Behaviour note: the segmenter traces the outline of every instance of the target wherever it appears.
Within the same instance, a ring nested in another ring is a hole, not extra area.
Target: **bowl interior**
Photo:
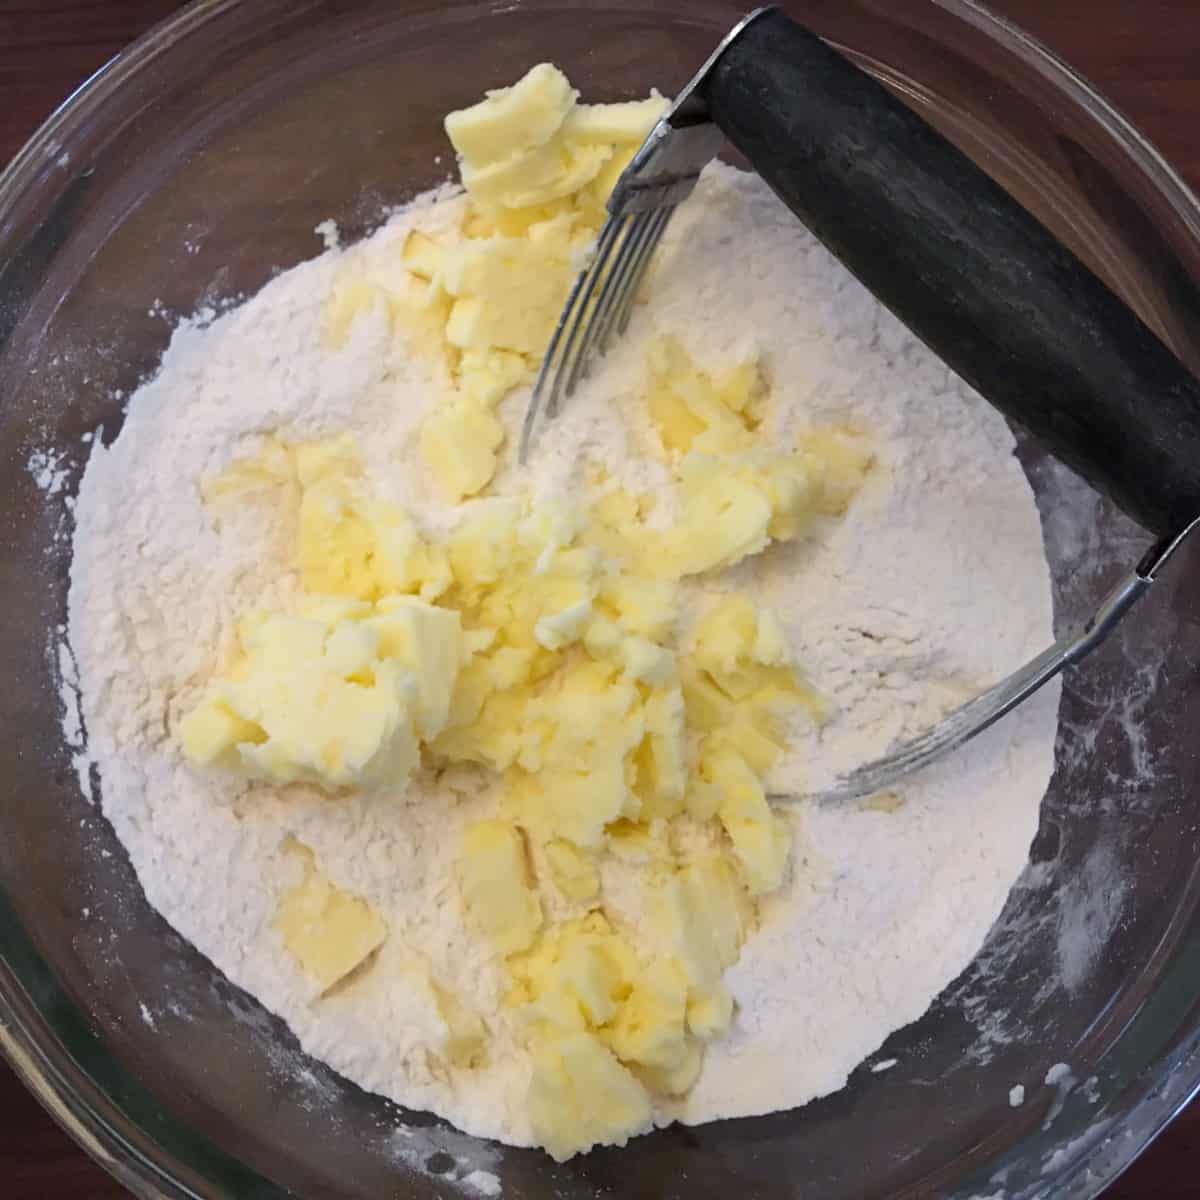
[[[250,294],[279,271],[320,251],[315,225],[332,217],[349,240],[369,231],[389,209],[451,174],[441,115],[549,58],[591,99],[616,99],[679,87],[741,11],[719,0],[500,3],[223,1],[201,5],[119,62],[36,142],[0,185],[0,591],[8,618],[0,634],[10,675],[0,709],[9,736],[0,752],[5,835],[0,840],[0,992],[45,1075],[140,1178],[173,1195],[441,1196],[472,1169],[495,1171],[512,1197],[879,1197],[983,1194],[998,1177],[1013,1195],[1087,1195],[1145,1143],[1195,1076],[1194,917],[1200,834],[1190,812],[1198,766],[1183,734],[1198,708],[1197,558],[1179,562],[1117,636],[1067,682],[1056,770],[1029,866],[980,957],[918,1023],[896,1033],[876,1058],[898,1061],[883,1074],[860,1066],[845,1090],[796,1112],[655,1134],[566,1164],[476,1141],[361,1091],[305,1056],[285,1028],[230,984],[147,907],[124,853],[98,808],[85,798],[60,718],[72,671],[59,649],[69,564],[70,502],[94,428],[108,441],[120,428],[123,398],[155,368],[176,318]],[[965,1],[800,0],[785,7],[888,81],[995,173],[1120,291],[1185,360],[1200,367],[1200,243],[1194,211],[1150,153],[1048,58]],[[1042,510],[1060,625],[1082,616],[1149,539],[1034,446],[1021,447]],[[46,486],[46,463],[64,473],[61,490]],[[1131,1130],[1123,1149],[1103,1144],[1122,1126]],[[1009,1089],[1025,1085],[1026,1104],[1010,1107]],[[1042,1082],[1060,1061],[1072,1076]]]

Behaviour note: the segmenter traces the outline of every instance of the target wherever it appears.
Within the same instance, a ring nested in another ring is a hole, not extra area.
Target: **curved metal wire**
[[[1175,536],[1156,543],[1129,574],[1106,595],[1088,621],[1064,634],[1055,643],[1010,675],[945,717],[930,729],[882,757],[848,773],[829,788],[810,794],[770,793],[771,802],[789,803],[805,800],[825,803],[854,800],[889,788],[976,737],[1040,689],[1066,667],[1077,663],[1103,642],[1145,592],[1200,523],[1200,517]]]

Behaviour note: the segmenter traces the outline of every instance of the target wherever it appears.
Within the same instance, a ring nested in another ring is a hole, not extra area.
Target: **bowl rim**
[[[210,1189],[204,1175],[216,1160],[256,1196],[281,1198],[293,1195],[190,1131],[174,1151],[121,1110],[53,1031],[22,984],[16,958],[36,962],[48,977],[53,976],[31,941],[15,944],[0,941],[0,1054],[55,1121],[108,1173],[141,1200],[201,1200],[229,1193]],[[1200,1091],[1200,1022],[1195,1022],[1186,1036],[1157,1055],[1158,1068],[1139,1100],[1121,1116],[1103,1124],[1103,1141],[1085,1136],[1071,1141],[1054,1176],[1012,1195],[1012,1200],[1080,1200],[1097,1196],[1125,1170]],[[0,173],[0,236],[23,195],[37,185],[48,161],[57,160],[72,133],[152,62],[209,23],[242,6],[244,0],[197,0],[150,28],[84,80],[52,112]],[[974,28],[1034,69],[1064,98],[1083,111],[1136,166],[1200,246],[1200,201],[1162,153],[1087,79],[1034,36],[977,0],[924,0]],[[981,1175],[954,1190],[964,1199],[999,1177],[993,1161]],[[1191,948],[1189,981],[1200,979],[1200,939]],[[64,994],[63,1000],[82,1027],[87,1019]],[[9,899],[0,888],[0,910],[10,909]],[[1094,1115],[1080,1111],[1083,1129]],[[1171,968],[1173,976],[1189,967],[1187,963]],[[1130,1027],[1147,1018],[1140,1011]],[[1179,1024],[1192,1014],[1181,1010]]]

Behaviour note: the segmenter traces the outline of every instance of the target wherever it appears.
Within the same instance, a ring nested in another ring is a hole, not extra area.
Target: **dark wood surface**
[[[1195,0],[993,0],[993,6],[1034,33],[1091,79],[1141,127],[1198,191],[1200,187],[1200,4]],[[0,0],[0,163],[11,157],[47,114],[107,58],[150,26],[181,7],[177,0]],[[7,1200],[118,1200],[127,1193],[98,1169],[52,1122],[6,1068],[0,1064],[0,1194]],[[1110,1200],[1190,1198],[1200,1196],[1194,1162],[1200,1147],[1200,1108],[1186,1111],[1107,1195]]]

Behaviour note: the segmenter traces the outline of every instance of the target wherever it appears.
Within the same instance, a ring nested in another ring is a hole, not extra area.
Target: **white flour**
[[[304,788],[247,787],[191,770],[169,733],[229,649],[234,617],[250,608],[287,600],[297,585],[285,566],[293,532],[267,503],[231,513],[215,528],[195,485],[268,432],[293,440],[351,430],[360,438],[374,489],[410,507],[427,530],[443,529],[448,518],[412,452],[415,432],[447,381],[390,339],[382,321],[360,320],[345,351],[322,350],[319,315],[342,253],[391,254],[411,226],[453,220],[456,200],[400,215],[362,248],[331,252],[278,278],[254,299],[206,327],[181,326],[156,378],[133,396],[121,436],[93,452],[79,496],[69,616],[91,759],[99,769],[104,809],[128,850],[150,902],[224,972],[292,1026],[306,1049],[363,1086],[447,1117],[469,1132],[525,1143],[527,1065],[500,1001],[504,977],[491,951],[463,927],[450,867],[462,828],[494,804],[486,782],[466,771],[398,796],[332,801]],[[820,733],[798,723],[778,787],[813,787],[1018,665],[1051,639],[1050,586],[1036,510],[1003,421],[875,305],[755,179],[715,166],[673,224],[632,329],[539,442],[528,480],[539,496],[577,487],[585,456],[640,489],[662,482],[662,470],[637,452],[646,424],[637,406],[648,339],[671,330],[701,362],[718,368],[761,351],[773,386],[772,422],[781,440],[810,425],[850,423],[874,442],[879,464],[847,515],[804,545],[776,547],[726,581],[775,605],[800,663],[838,711]],[[1052,766],[1057,688],[1053,686],[967,750],[903,788],[895,811],[856,806],[796,812],[796,860],[790,883],[764,905],[762,925],[727,978],[741,1006],[733,1035],[710,1050],[700,1083],[671,1116],[694,1122],[790,1107],[837,1088],[893,1029],[915,1019],[976,952],[1023,864]],[[324,872],[380,909],[392,931],[374,970],[321,1003],[270,925],[277,896],[298,869],[279,852],[289,833],[313,848]],[[480,1071],[444,1070],[424,1051],[428,1018],[403,985],[404,957],[413,953],[492,1023],[492,1061]],[[506,400],[503,414],[514,431],[526,396]]]

